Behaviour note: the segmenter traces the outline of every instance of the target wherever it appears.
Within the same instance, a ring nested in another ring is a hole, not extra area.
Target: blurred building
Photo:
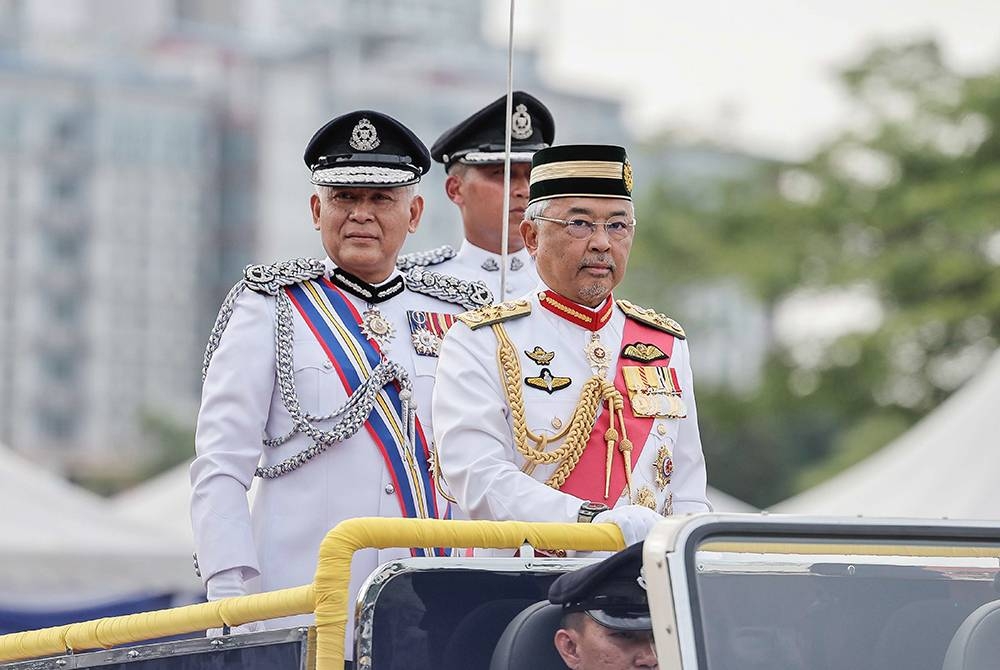
[[[217,306],[245,263],[322,253],[308,213],[309,177],[300,155],[311,134],[331,116],[364,106],[397,115],[429,143],[444,130],[505,91],[507,53],[483,40],[480,3],[450,0],[207,1],[187,0],[83,0],[69,5],[0,0],[0,206],[5,222],[0,233],[0,308],[0,440],[70,470],[132,467],[144,454],[142,416],[167,416],[192,427],[199,389],[202,351]],[[515,86],[532,91],[550,104],[559,123],[558,140],[622,141],[618,104],[591,94],[557,92],[540,80],[536,54],[518,51]],[[428,203],[424,222],[410,249],[461,241],[457,211],[443,194],[444,170],[436,166],[422,188]]]
[[[0,61],[0,210],[4,223],[0,230],[0,438],[24,451],[35,451],[57,461],[94,457],[129,461],[139,445],[138,416],[147,409],[182,411],[199,387],[196,361],[202,345],[197,327],[203,325],[205,310],[198,281],[207,266],[206,250],[217,219],[218,142],[213,101],[172,82],[108,70],[98,73],[9,56]]]
[[[199,393],[202,350],[219,303],[246,263],[323,253],[308,212],[308,172],[300,156],[311,134],[332,116],[357,108],[375,108],[399,117],[429,144],[448,127],[505,92],[506,50],[483,39],[483,4],[464,0],[203,0],[85,0],[60,4],[0,0],[0,210],[5,222],[0,233],[0,440],[67,468],[130,468],[148,452],[141,425],[144,414],[170,418],[191,429]],[[515,51],[515,87],[533,92],[549,105],[557,121],[556,142],[630,143],[618,102],[596,90],[563,90],[541,77],[539,55],[528,43]],[[662,177],[707,179],[732,165],[727,157],[701,150],[695,153],[634,152],[640,190]],[[444,169],[436,163],[420,188],[427,202],[423,224],[406,249],[461,242],[458,210],[444,197]],[[700,362],[716,355],[701,351]]]

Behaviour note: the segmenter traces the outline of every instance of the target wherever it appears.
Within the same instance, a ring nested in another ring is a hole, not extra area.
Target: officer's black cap
[[[641,576],[643,542],[639,542],[596,564],[560,576],[550,586],[548,597],[551,603],[562,605],[564,612],[585,612],[603,626],[616,630],[641,631],[652,630],[645,584]]]
[[[303,158],[311,173],[311,182],[317,185],[371,187],[395,187],[417,183],[430,167],[430,158],[426,147],[416,135],[400,122],[385,114],[370,110],[360,110],[340,116],[330,121],[317,131],[307,145]]]
[[[544,199],[560,197],[595,197],[618,198],[631,200],[633,182],[631,165],[624,147],[612,145],[581,145],[558,145],[534,153],[529,183],[529,204]]]
[[[474,165],[504,163],[506,123],[506,96],[503,96],[475,113],[441,135],[431,147],[431,154],[434,160],[444,164],[447,169],[456,162]],[[552,144],[555,130],[553,117],[547,107],[535,97],[522,91],[514,91],[512,95],[512,117],[511,162],[529,162],[533,153]]]

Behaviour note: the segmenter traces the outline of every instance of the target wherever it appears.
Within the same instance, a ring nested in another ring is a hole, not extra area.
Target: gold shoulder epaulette
[[[325,273],[325,266],[322,260],[310,258],[300,258],[271,264],[252,264],[245,267],[243,280],[247,288],[255,292],[273,296],[278,294],[282,287],[322,277]]]
[[[527,300],[519,300],[515,301],[506,301],[498,304],[485,306],[459,314],[456,318],[473,330],[530,314],[531,308]]]
[[[671,334],[680,339],[686,339],[684,331],[678,322],[670,318],[651,309],[640,307],[627,300],[622,299],[618,299],[616,303],[628,317],[662,331]]]

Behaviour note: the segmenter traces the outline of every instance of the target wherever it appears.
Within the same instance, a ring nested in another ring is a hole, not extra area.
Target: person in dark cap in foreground
[[[435,269],[464,279],[485,281],[497,301],[520,296],[533,289],[538,279],[533,260],[525,249],[519,226],[527,202],[529,173],[533,153],[552,144],[555,130],[552,115],[542,102],[527,92],[514,91],[512,103],[511,169],[509,206],[508,263],[506,278],[506,295],[500,295],[500,273],[503,217],[505,138],[507,118],[505,97],[499,98],[443,133],[431,147],[432,159],[443,164],[448,175],[445,184],[446,194],[459,210],[462,218],[464,239],[457,253],[449,247],[406,255],[400,258],[401,268],[416,264],[438,264]]]
[[[639,542],[597,564],[562,575],[554,581],[549,591],[549,602],[562,606],[563,616],[561,627],[555,633],[554,644],[565,664],[572,670],[623,670],[627,668],[656,668],[657,664],[645,583],[641,575],[643,542]]]
[[[528,249],[534,254],[541,282],[523,298],[463,313],[443,342],[433,398],[433,412],[440,467],[444,480],[465,513],[474,519],[570,522],[608,522],[618,524],[628,545],[642,540],[661,515],[712,510],[706,497],[706,472],[698,426],[688,345],[682,328],[674,320],[611,294],[624,277],[631,246],[638,230],[632,199],[633,173],[624,148],[606,145],[563,145],[540,150],[533,157],[529,203],[520,227]]]
[[[326,259],[299,259],[268,265],[251,265],[224,302],[206,350],[203,393],[195,440],[197,455],[191,467],[191,513],[199,568],[210,600],[307,584],[313,580],[319,545],[327,531],[345,519],[362,516],[445,518],[449,511],[429,473],[430,399],[438,343],[458,312],[489,302],[487,288],[421,269],[403,275],[395,266],[398,250],[420,222],[424,202],[415,189],[431,162],[425,145],[399,121],[375,111],[363,110],[336,117],[314,134],[303,155],[316,189],[309,201],[313,227],[318,231]],[[351,580],[352,599],[366,576],[381,562],[434,550],[362,551],[354,559]],[[307,625],[312,617],[295,617],[268,623],[268,628]],[[255,477],[262,480],[251,512],[246,493]]]

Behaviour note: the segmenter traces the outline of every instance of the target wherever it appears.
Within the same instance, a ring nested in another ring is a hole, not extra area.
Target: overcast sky
[[[761,154],[790,158],[804,158],[820,140],[850,121],[850,110],[831,73],[859,58],[872,43],[936,36],[949,63],[962,71],[973,72],[1000,65],[1000,0],[703,0],[699,2],[668,0],[516,0],[516,46],[537,45],[543,58],[543,72],[557,87],[601,87],[621,97],[627,104],[626,122],[642,136],[664,126],[681,130],[689,139],[712,138]],[[486,19],[491,40],[506,40],[508,0],[491,0]]]

